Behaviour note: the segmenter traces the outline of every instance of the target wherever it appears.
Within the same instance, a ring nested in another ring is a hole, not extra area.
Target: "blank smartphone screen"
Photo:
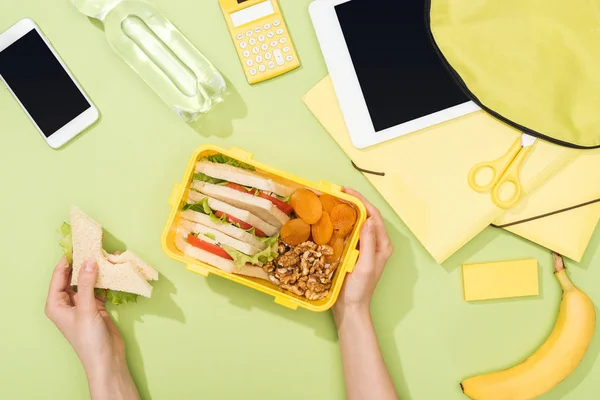
[[[92,106],[82,94],[36,30],[32,30],[0,52],[0,74],[47,138]]]
[[[435,50],[429,36],[425,17],[426,9],[424,0],[352,0],[334,7],[336,11],[361,87],[376,132],[464,103],[470,100],[462,91],[445,68]]]

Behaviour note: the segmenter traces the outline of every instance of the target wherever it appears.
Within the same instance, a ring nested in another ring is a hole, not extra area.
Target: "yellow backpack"
[[[454,78],[478,105],[497,118],[531,135],[565,146],[584,149],[600,147],[600,0],[426,0],[428,4],[426,14],[434,43]]]

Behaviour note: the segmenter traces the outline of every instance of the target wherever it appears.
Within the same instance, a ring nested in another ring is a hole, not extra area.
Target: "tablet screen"
[[[455,83],[436,53],[428,35],[425,18],[425,0],[402,0],[398,1],[380,0],[352,0],[335,7],[374,127],[376,132],[464,103],[470,100]]]

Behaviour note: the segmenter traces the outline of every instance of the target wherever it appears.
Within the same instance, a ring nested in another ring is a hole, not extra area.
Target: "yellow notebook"
[[[504,211],[493,204],[489,195],[477,193],[469,187],[467,178],[470,170],[474,165],[482,161],[495,159],[504,154],[521,133],[480,111],[370,148],[359,150],[352,145],[330,79],[326,77],[303,97],[307,106],[354,163],[362,169],[385,173],[385,177],[369,174],[365,175],[402,219],[437,262],[442,263],[486,227],[501,217]],[[532,192],[578,155],[579,151],[558,146],[537,140],[522,168],[521,177],[525,194]]]

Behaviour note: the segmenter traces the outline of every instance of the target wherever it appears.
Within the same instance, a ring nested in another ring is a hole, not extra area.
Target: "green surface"
[[[157,0],[153,1],[228,78],[231,93],[225,102],[192,128],[173,114],[109,47],[101,30],[64,0],[0,0],[0,31],[26,16],[36,20],[104,115],[101,123],[60,152],[49,149],[4,86],[0,86],[0,178],[4,187],[0,211],[3,223],[0,233],[2,278],[0,348],[0,399],[80,399],[88,396],[84,373],[69,345],[42,312],[51,271],[60,256],[55,230],[68,216],[69,204],[76,204],[103,223],[110,233],[108,250],[117,250],[121,240],[162,272],[152,299],[113,310],[128,345],[128,357],[135,380],[144,399],[344,399],[343,379],[334,324],[330,313],[316,314],[305,311],[291,311],[274,304],[272,298],[217,277],[205,278],[186,272],[182,265],[167,258],[160,248],[160,234],[168,214],[167,201],[174,184],[180,180],[192,151],[201,144],[212,143],[227,147],[234,145],[253,152],[258,160],[313,180],[323,179],[358,188],[382,210],[397,250],[380,283],[373,306],[374,320],[389,368],[403,399],[444,400],[464,399],[457,382],[470,375],[509,366],[524,358],[542,343],[554,324],[560,298],[559,286],[552,276],[551,257],[546,250],[503,231],[489,228],[443,265],[438,266],[365,179],[352,168],[347,158],[305,107],[300,97],[327,73],[307,11],[309,0],[282,0],[282,7],[303,64],[302,68],[277,79],[251,87],[246,82],[216,0]],[[460,264],[533,257],[540,261],[541,296],[528,299],[469,304],[462,300]],[[600,390],[599,335],[577,371],[543,400],[592,400]],[[568,263],[573,281],[600,304],[599,236],[597,232],[582,264]]]

